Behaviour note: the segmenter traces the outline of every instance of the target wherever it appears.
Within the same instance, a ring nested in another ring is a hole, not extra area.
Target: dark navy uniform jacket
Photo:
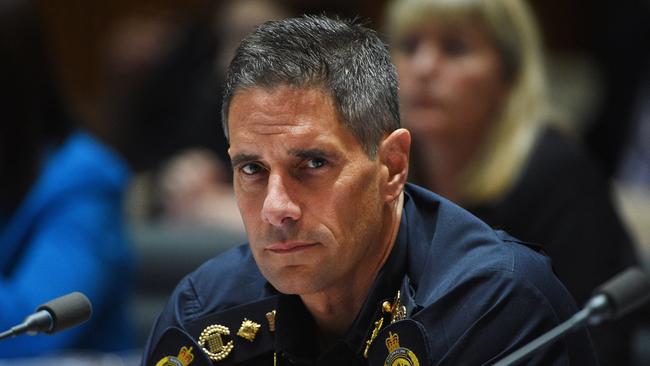
[[[409,184],[405,188],[404,207],[398,235],[391,255],[380,271],[361,310],[347,333],[328,349],[320,350],[315,323],[298,296],[278,293],[261,275],[247,245],[232,249],[207,262],[182,280],[155,324],[144,353],[144,365],[156,365],[162,353],[156,347],[169,327],[181,328],[192,339],[196,352],[221,350],[222,359],[212,362],[216,365],[362,365],[366,364],[435,365],[489,365],[509,354],[568,318],[577,311],[576,305],[567,291],[552,272],[550,261],[546,256],[502,232],[496,231],[456,205],[422,188]],[[587,331],[582,330],[560,340],[544,352],[529,360],[527,364],[552,365],[597,365]],[[227,336],[222,331],[217,345],[201,338],[210,332],[210,326],[219,326],[230,331]],[[246,319],[258,325],[253,341],[238,336]],[[401,317],[388,309],[399,301],[405,310]],[[162,350],[172,355],[178,353],[178,349]],[[222,344],[231,344],[229,349],[219,348]]]

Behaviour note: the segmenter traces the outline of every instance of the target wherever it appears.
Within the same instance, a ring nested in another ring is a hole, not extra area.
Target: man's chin
[[[316,276],[312,276],[296,271],[296,273],[286,273],[285,270],[282,274],[264,275],[274,288],[281,293],[291,295],[306,295],[322,291],[325,286],[323,281],[318,279]]]

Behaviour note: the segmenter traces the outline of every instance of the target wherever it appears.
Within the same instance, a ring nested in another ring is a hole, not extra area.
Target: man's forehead
[[[271,126],[256,127],[254,131],[239,131],[231,141],[229,152],[234,153],[242,153],[246,154],[261,153],[265,151],[281,155],[289,155],[298,156],[301,152],[309,150],[312,151],[320,150],[325,156],[325,151],[330,151],[349,148],[352,141],[345,135],[340,134],[333,130],[320,130],[307,125],[298,125],[296,126],[282,126],[275,128]]]
[[[291,111],[302,106],[334,106],[333,100],[329,92],[318,86],[307,86],[301,87],[283,84],[268,87],[264,86],[252,86],[238,90],[233,96],[229,109],[229,120],[231,117],[233,106],[236,108],[238,104],[245,104],[248,110],[255,108],[265,111]],[[249,103],[254,102],[254,105]]]
[[[301,88],[283,85],[271,88],[259,87],[253,87],[242,90],[237,93],[230,104],[228,120],[231,139],[237,139],[235,135],[262,134],[305,133],[311,130],[327,130],[340,128],[341,124],[338,114],[331,97],[320,88],[312,87]]]
[[[341,121],[339,114],[330,95],[318,87],[298,87],[283,85],[271,88],[261,87],[248,88],[239,92],[231,104],[229,117],[230,143],[229,152],[231,156],[243,154],[250,155],[298,156],[295,151],[329,151],[333,154],[339,155],[334,151],[355,150],[360,147],[358,140]]]

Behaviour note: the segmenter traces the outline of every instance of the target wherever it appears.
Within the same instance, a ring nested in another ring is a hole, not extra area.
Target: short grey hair
[[[223,95],[222,118],[224,133],[228,138],[228,113],[231,100],[237,92],[253,87],[271,88],[284,85],[302,88],[321,88],[332,97],[343,124],[358,140],[369,157],[374,158],[379,144],[384,135],[400,127],[398,88],[396,72],[386,46],[375,31],[365,27],[354,20],[331,19],[324,16],[304,16],[302,17],[266,22],[259,27],[242,41],[227,71]]]

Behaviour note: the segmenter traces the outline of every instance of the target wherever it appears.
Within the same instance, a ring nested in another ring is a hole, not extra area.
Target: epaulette
[[[231,308],[196,319],[186,324],[185,329],[196,341],[201,352],[205,354],[214,364],[225,365],[235,365],[270,352],[274,351],[275,313],[277,302],[277,295],[268,298]]]

